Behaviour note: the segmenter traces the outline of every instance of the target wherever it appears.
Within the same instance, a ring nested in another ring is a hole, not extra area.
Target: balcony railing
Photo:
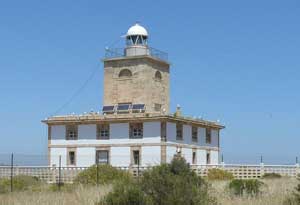
[[[126,56],[124,48],[106,48],[105,51],[105,58],[117,58],[124,57]],[[158,59],[161,60],[168,62],[168,55],[167,53],[151,47],[147,47],[148,51],[149,51],[147,55]],[[137,48],[136,52],[137,56],[141,54],[139,54],[139,49]],[[131,51],[132,53],[132,49],[131,47]],[[133,51],[134,53],[134,50]]]

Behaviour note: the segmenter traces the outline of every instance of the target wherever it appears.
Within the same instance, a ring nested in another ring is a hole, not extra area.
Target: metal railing
[[[126,56],[124,48],[106,48],[105,51],[105,58],[117,58],[124,57]],[[155,58],[168,62],[168,55],[167,53],[151,47],[147,47],[148,51],[149,51],[147,55],[148,55]],[[136,54],[139,55],[139,50],[137,47]],[[132,47],[131,50],[132,52]]]

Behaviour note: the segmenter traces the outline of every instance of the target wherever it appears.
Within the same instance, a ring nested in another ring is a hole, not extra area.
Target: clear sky
[[[100,60],[104,55],[105,46],[113,45],[119,47],[124,44],[121,37],[136,20],[149,30],[151,46],[168,52],[171,64],[171,106],[174,112],[177,103],[181,105],[184,115],[199,116],[209,120],[219,120],[227,126],[221,133],[221,148],[226,161],[259,161],[259,155],[264,155],[266,161],[280,163],[294,163],[296,155],[300,156],[300,60],[300,1],[253,0],[249,1],[232,0],[222,1],[95,1],[37,1],[1,1],[0,8],[0,126],[0,153],[47,154],[47,128],[41,121],[62,106],[84,83],[96,68],[97,72],[75,99],[58,114],[79,113],[92,110],[100,110],[102,105],[103,67]]]

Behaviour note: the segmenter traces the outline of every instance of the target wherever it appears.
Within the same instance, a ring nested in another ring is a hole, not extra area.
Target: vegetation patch
[[[282,177],[280,174],[276,173],[265,173],[263,176],[264,179],[277,179]]]
[[[100,184],[109,184],[115,182],[113,181],[128,180],[131,178],[131,174],[126,171],[120,170],[109,165],[98,165],[98,167],[95,165],[79,173],[76,177],[74,181],[75,185],[76,184],[97,185],[97,181]]]
[[[213,168],[214,169],[209,169],[207,176],[209,180],[232,180],[234,178],[233,174],[225,170]]]
[[[194,172],[190,168],[184,159],[177,155],[170,164],[162,164],[144,172],[142,177],[140,179],[132,180],[128,183],[128,182],[122,184],[118,183],[113,187],[113,191],[106,196],[98,205],[112,205],[116,204],[121,205],[125,204],[154,205],[160,204],[161,205],[173,205],[192,204],[197,205],[212,204],[216,204],[215,199],[208,194],[208,186],[206,182]]]
[[[33,191],[38,189],[38,187],[40,187],[42,183],[39,179],[40,178],[29,176],[23,175],[13,176],[12,186],[13,184],[13,191],[22,191],[31,190]],[[10,178],[3,178],[1,179],[0,180],[0,193],[6,193],[11,191],[11,182]]]
[[[261,188],[264,183],[256,179],[233,179],[229,184],[229,188],[234,195],[241,196],[245,195],[250,196],[256,196],[261,193]]]
[[[292,196],[288,197],[287,198],[284,203],[284,205],[299,205],[300,203],[300,175],[299,174],[297,178],[299,182],[299,183],[296,187],[293,193],[292,192]]]

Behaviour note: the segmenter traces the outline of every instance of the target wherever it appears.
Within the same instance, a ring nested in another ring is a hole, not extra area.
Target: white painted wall
[[[219,153],[220,152],[211,150],[210,153],[211,160],[211,164],[219,164]]]
[[[129,137],[129,123],[111,123],[110,126],[110,139],[117,139],[119,140],[124,139],[128,139]]]
[[[198,144],[201,146],[206,146],[206,130],[207,129],[200,127],[198,129]]]
[[[90,124],[92,125],[79,125],[78,128],[78,139],[96,139],[96,125],[94,124]]]
[[[204,128],[198,128],[198,141],[200,146],[217,147],[218,147],[218,130],[212,129],[211,132],[211,143],[209,144],[206,143],[206,129]],[[200,138],[200,142],[199,140]]]
[[[143,141],[148,142],[159,143],[161,140],[160,133],[161,135],[161,123],[159,122],[144,122],[143,125]]]
[[[112,166],[129,166],[130,164],[130,147],[111,147],[111,151],[110,155],[111,163]]]
[[[218,130],[212,129],[211,132],[211,145],[209,146],[218,147]]]
[[[65,139],[66,131],[66,129],[64,125],[54,125],[52,126],[51,127],[51,139]]]
[[[167,137],[167,141],[177,142],[176,141],[176,124],[174,123],[168,122],[166,123]]]
[[[197,152],[197,164],[204,165],[206,164],[206,155],[207,151],[206,150],[198,149]]]
[[[67,166],[67,149],[65,148],[51,148],[50,151],[50,166],[53,166],[54,165],[58,167],[59,165],[59,156],[61,156],[61,166],[63,167]]]
[[[143,146],[141,149],[141,162],[143,166],[153,165],[157,165],[160,164],[161,160],[161,147],[159,146]]]
[[[192,164],[192,149],[190,148],[182,148],[182,156],[185,158],[186,162]]]
[[[192,144],[192,127],[189,125],[183,125],[183,140],[185,144]]]
[[[96,150],[95,147],[80,147],[76,149],[76,156],[77,160],[76,162],[76,166],[81,167],[88,167],[94,165],[95,163]]]
[[[166,162],[169,163],[171,162],[173,158],[176,153],[177,148],[173,146],[166,146],[166,156],[167,154],[166,158]]]

